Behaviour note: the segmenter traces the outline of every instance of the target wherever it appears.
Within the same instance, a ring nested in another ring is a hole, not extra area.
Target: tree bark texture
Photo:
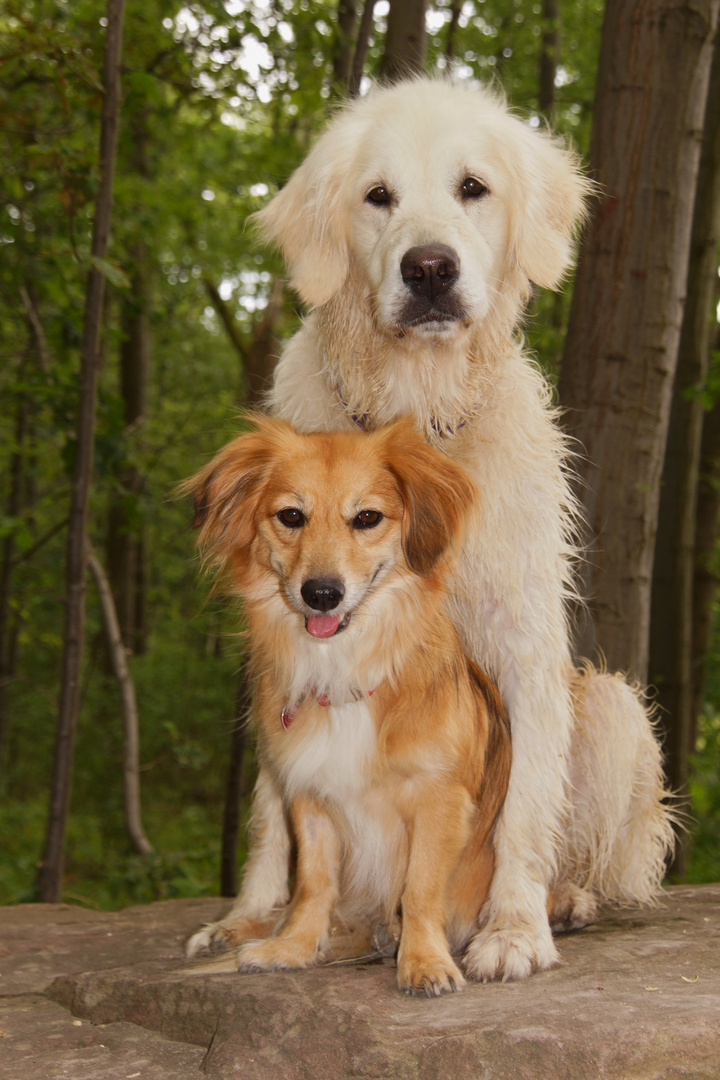
[[[720,229],[720,44],[716,41],[709,87],[701,157],[694,211],[687,289],[661,492],[653,578],[649,677],[656,687],[664,730],[668,778],[673,790],[684,791],[688,780],[688,755],[692,752],[696,726],[692,639],[698,479],[703,425],[706,415],[702,393],[709,371],[713,327],[717,324],[714,311]],[[679,845],[674,868],[684,874],[684,844]]]
[[[538,106],[541,113],[550,121],[554,118],[556,94],[555,82],[559,60],[560,38],[560,9],[559,0],[543,0],[541,45],[539,71],[539,83]]]
[[[88,500],[93,464],[99,347],[105,281],[95,262],[88,274],[81,353],[79,406],[66,568],[66,605],[60,699],[50,805],[45,845],[38,876],[39,897],[42,902],[60,902],[64,869],[66,829],[70,800],[75,735],[80,699],[79,692],[84,643]],[[103,84],[104,92],[100,139],[100,181],[95,211],[91,251],[95,259],[103,259],[108,248],[120,105],[120,69],[124,0],[108,0]]]
[[[610,668],[624,670],[643,681],[647,678],[652,567],[661,478],[688,270],[693,204],[718,5],[717,0],[607,0],[597,85],[590,164],[601,193],[585,236],[574,291],[560,383],[560,400],[568,411],[567,424],[586,455],[579,464],[581,498],[590,533],[588,558],[582,569],[584,595],[588,598],[590,617],[583,625],[578,644],[581,652],[590,656],[599,647]]]
[[[390,6],[387,18],[387,27],[384,51],[381,67],[381,77],[384,81],[393,82],[424,71],[426,52],[426,35],[425,18],[428,0],[390,0]]]
[[[97,588],[109,650],[115,675],[121,694],[123,717],[124,742],[123,784],[125,825],[133,850],[140,855],[153,854],[153,849],[146,837],[142,826],[140,806],[139,759],[139,731],[137,706],[134,685],[128,666],[118,618],[109,581],[97,557],[91,552],[87,561]]]

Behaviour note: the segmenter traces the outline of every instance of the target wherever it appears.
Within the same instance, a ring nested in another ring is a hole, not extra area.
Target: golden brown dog
[[[245,603],[257,704],[260,757],[270,783],[280,795],[298,845],[294,897],[282,914],[268,910],[255,920],[233,920],[231,946],[247,938],[234,958],[241,971],[307,967],[327,955],[332,924],[348,925],[354,919],[391,926],[401,914],[397,985],[408,992],[434,994],[460,988],[465,981],[450,953],[463,949],[474,933],[493,872],[492,829],[505,795],[511,760],[509,728],[497,689],[464,654],[444,605],[446,564],[475,505],[476,491],[466,471],[424,441],[408,421],[374,433],[298,434],[285,422],[257,418],[254,431],[237,438],[185,487],[194,494],[201,549]],[[262,815],[254,850],[261,850],[275,829]]]

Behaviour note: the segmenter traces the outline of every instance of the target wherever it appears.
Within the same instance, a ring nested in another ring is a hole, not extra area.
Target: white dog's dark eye
[[[279,511],[276,516],[282,524],[289,528],[299,528],[304,524],[305,518],[302,512],[296,508],[284,508]]]
[[[483,181],[473,176],[467,176],[461,184],[460,192],[462,200],[477,199],[489,194],[489,188]]]
[[[368,191],[365,201],[378,206],[388,206],[391,202],[391,194],[385,186],[381,185],[376,185]]]
[[[363,510],[357,514],[352,523],[354,529],[366,529],[375,527],[379,524],[383,517],[381,512],[373,510]]]

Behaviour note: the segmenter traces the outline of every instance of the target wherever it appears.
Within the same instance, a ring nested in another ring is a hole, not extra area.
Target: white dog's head
[[[442,80],[419,79],[376,90],[340,112],[285,187],[257,217],[264,236],[282,248],[295,289],[312,308],[325,304],[343,288],[354,262],[358,267],[378,331],[392,335],[446,336],[482,322],[503,294],[515,320],[532,283],[545,287],[555,286],[569,265],[572,240],[590,185],[579,171],[576,157],[543,132],[535,130],[511,113],[498,94],[488,89],[469,88]]]

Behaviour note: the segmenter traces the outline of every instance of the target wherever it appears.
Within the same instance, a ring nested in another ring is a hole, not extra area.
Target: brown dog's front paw
[[[410,995],[433,997],[444,993],[460,991],[464,986],[465,980],[461,972],[448,953],[444,955],[425,954],[403,955],[401,950],[398,960],[397,980],[399,989]]]
[[[238,970],[243,973],[252,973],[307,968],[316,962],[318,953],[317,942],[308,943],[295,941],[289,938],[271,938],[264,941],[249,941],[238,950]]]

